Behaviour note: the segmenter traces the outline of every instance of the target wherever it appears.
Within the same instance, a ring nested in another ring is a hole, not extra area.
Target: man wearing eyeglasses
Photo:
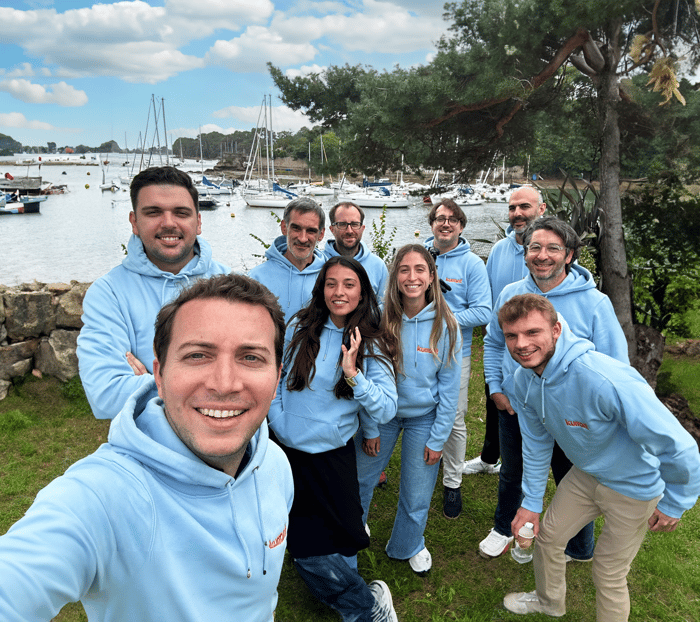
[[[367,273],[378,300],[381,304],[388,275],[388,270],[383,260],[372,253],[366,244],[361,241],[365,229],[364,220],[365,214],[359,206],[351,202],[341,202],[332,207],[329,213],[330,230],[335,240],[327,240],[324,251],[326,259],[339,255],[353,258],[361,264]]]
[[[591,273],[576,262],[582,242],[572,227],[555,217],[548,216],[533,221],[523,233],[524,257],[530,275],[505,287],[496,301],[484,342],[484,374],[493,400],[499,411],[499,438],[502,464],[499,475],[498,503],[494,519],[494,527],[479,546],[480,556],[489,559],[497,557],[508,550],[513,540],[511,524],[523,498],[521,484],[523,468],[522,455],[522,441],[517,414],[511,404],[513,377],[518,365],[507,352],[504,335],[498,322],[498,312],[505,302],[519,294],[533,293],[547,297],[567,322],[574,335],[592,341],[597,351],[629,364],[627,343],[609,298],[597,289]],[[593,522],[589,524],[570,540],[565,551],[568,561],[591,561],[594,548]],[[559,447],[555,446],[551,464],[554,478],[557,485],[572,466]]]
[[[461,208],[452,199],[443,199],[434,204],[428,216],[433,235],[425,241],[425,246],[435,258],[438,275],[451,289],[444,294],[445,299],[458,322],[462,333],[462,366],[460,378],[460,390],[455,421],[450,435],[443,448],[443,515],[449,519],[455,519],[461,514],[462,506],[461,490],[462,474],[466,451],[467,432],[464,418],[468,407],[468,392],[471,367],[471,345],[473,328],[484,324],[488,321],[491,311],[491,291],[484,261],[470,250],[470,244],[461,235],[466,225],[467,219]]]
[[[513,191],[509,199],[508,215],[509,225],[506,230],[506,235],[494,245],[489,255],[486,266],[491,288],[492,304],[495,305],[497,299],[504,287],[527,276],[529,272],[524,260],[523,235],[529,224],[544,215],[546,205],[539,190],[532,186],[521,186]],[[463,474],[468,475],[481,473],[498,474],[500,470],[500,449],[498,425],[498,411],[490,395],[486,384],[486,398],[485,435],[480,455],[465,462],[463,468]]]

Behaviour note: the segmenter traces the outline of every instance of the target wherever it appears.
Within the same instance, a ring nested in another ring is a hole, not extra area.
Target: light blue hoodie
[[[469,243],[465,239],[460,237],[457,246],[453,249],[436,257],[436,264],[439,278],[445,281],[452,289],[443,295],[462,330],[462,349],[463,357],[470,357],[473,327],[485,325],[489,320],[492,308],[491,301],[491,293],[488,275],[483,260],[471,251]],[[424,244],[427,249],[433,247],[434,236],[426,240]]]
[[[249,271],[248,275],[263,284],[276,296],[283,311],[286,322],[308,302],[320,271],[326,259],[320,250],[314,249],[313,261],[300,272],[284,255],[287,250],[287,238],[283,235],[277,237],[265,253],[266,261],[256,266]]]
[[[396,415],[397,393],[393,371],[384,364],[369,356],[364,359],[364,369],[355,376],[357,384],[353,389],[354,399],[337,399],[334,394],[334,388],[343,371],[339,363],[343,333],[343,329],[337,328],[329,318],[320,334],[320,348],[315,362],[316,366],[315,373],[309,387],[301,391],[288,391],[287,386],[287,374],[291,366],[285,364],[276,396],[270,408],[268,418],[270,426],[279,440],[286,446],[312,454],[325,452],[344,446],[359,428],[359,411],[378,423],[386,423]],[[287,351],[296,325],[287,327],[285,338],[285,352]]]
[[[152,622],[158,620],[189,622],[232,620],[272,622],[285,548],[289,512],[294,491],[290,466],[281,449],[269,440],[265,421],[249,444],[248,461],[235,479],[205,464],[184,445],[167,422],[159,398],[147,399],[154,387],[146,385],[133,395],[111,425],[108,443],[70,468],[41,491],[29,511],[0,540],[0,616],[4,622],[31,622],[51,620],[67,602],[80,600],[91,622]]]
[[[99,419],[114,418],[135,391],[151,381],[152,365],[154,358],[153,344],[156,317],[161,307],[175,298],[180,291],[199,279],[230,272],[229,268],[213,260],[210,245],[198,236],[195,248],[195,257],[177,274],[160,270],[147,257],[140,238],[132,234],[127,247],[128,254],[121,264],[94,282],[88,290],[84,299],[82,320],[84,325],[77,340],[80,378],[95,417]],[[137,377],[124,356],[128,350],[145,366],[149,373]]]
[[[597,289],[589,271],[577,264],[573,264],[569,273],[559,285],[545,293],[541,291],[530,274],[522,280],[505,287],[496,302],[484,341],[484,374],[491,393],[505,393],[509,400],[512,389],[512,376],[518,366],[507,351],[502,330],[498,323],[498,312],[505,302],[517,294],[534,293],[548,298],[558,312],[565,318],[574,334],[593,342],[595,349],[624,363],[629,363],[627,342],[609,298]]]
[[[509,224],[506,230],[506,237],[498,241],[493,247],[487,261],[486,267],[491,287],[492,303],[494,308],[499,295],[506,286],[529,276],[529,271],[524,259],[524,246],[517,243],[515,231]]]
[[[523,507],[534,512],[541,512],[553,444],[557,442],[572,463],[605,486],[632,499],[650,500],[663,493],[658,509],[669,517],[678,518],[695,504],[700,493],[700,456],[696,442],[659,400],[649,386],[634,368],[595,351],[593,344],[574,335],[560,316],[563,329],[553,355],[540,377],[534,371],[519,367],[514,378],[514,392],[523,440]]]
[[[388,270],[386,265],[383,260],[376,255],[372,253],[364,242],[360,241],[360,247],[357,253],[353,258],[361,264],[367,273],[373,289],[377,297],[378,303],[382,306],[384,293],[388,276]],[[328,240],[325,245],[323,252],[326,260],[339,255],[336,246],[336,240]]]
[[[433,302],[411,319],[403,315],[401,336],[403,356],[403,373],[399,375],[397,384],[398,394],[397,417],[411,418],[436,413],[427,444],[431,451],[440,452],[452,429],[459,395],[462,353],[460,343],[456,344],[456,357],[448,361],[449,349],[449,334],[446,326],[443,322],[443,334],[438,346],[438,359],[430,350],[430,335],[436,315]],[[376,423],[363,415],[362,422],[364,438],[375,438],[381,435]]]

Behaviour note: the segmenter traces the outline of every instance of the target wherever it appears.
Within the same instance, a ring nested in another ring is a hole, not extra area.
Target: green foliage
[[[370,235],[372,246],[372,252],[379,257],[389,266],[393,260],[396,250],[392,245],[398,229],[394,226],[391,231],[387,231],[386,218],[386,206],[384,206],[380,216],[372,221]]]
[[[695,303],[700,295],[700,237],[697,233],[700,229],[700,198],[688,193],[674,174],[666,178],[655,180],[625,195],[622,202],[629,268],[633,278],[634,288],[635,314],[637,322],[683,336],[688,336],[690,332],[686,313]]]

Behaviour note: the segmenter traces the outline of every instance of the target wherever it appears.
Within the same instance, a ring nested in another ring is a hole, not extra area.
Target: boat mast
[[[162,113],[164,133],[165,145],[166,165],[170,164],[169,163],[169,156],[168,147],[167,134],[166,119],[165,115],[164,98],[161,98]]]
[[[274,185],[275,179],[274,146],[274,142],[272,118],[272,109],[271,94],[267,97],[269,97],[269,120],[270,152],[269,158],[271,158],[271,169],[272,173],[271,180]],[[268,162],[270,161],[268,158]]]

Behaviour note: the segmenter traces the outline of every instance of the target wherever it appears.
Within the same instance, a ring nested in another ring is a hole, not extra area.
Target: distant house
[[[64,154],[72,154],[74,153],[74,149],[71,147],[65,147],[63,151]]]

